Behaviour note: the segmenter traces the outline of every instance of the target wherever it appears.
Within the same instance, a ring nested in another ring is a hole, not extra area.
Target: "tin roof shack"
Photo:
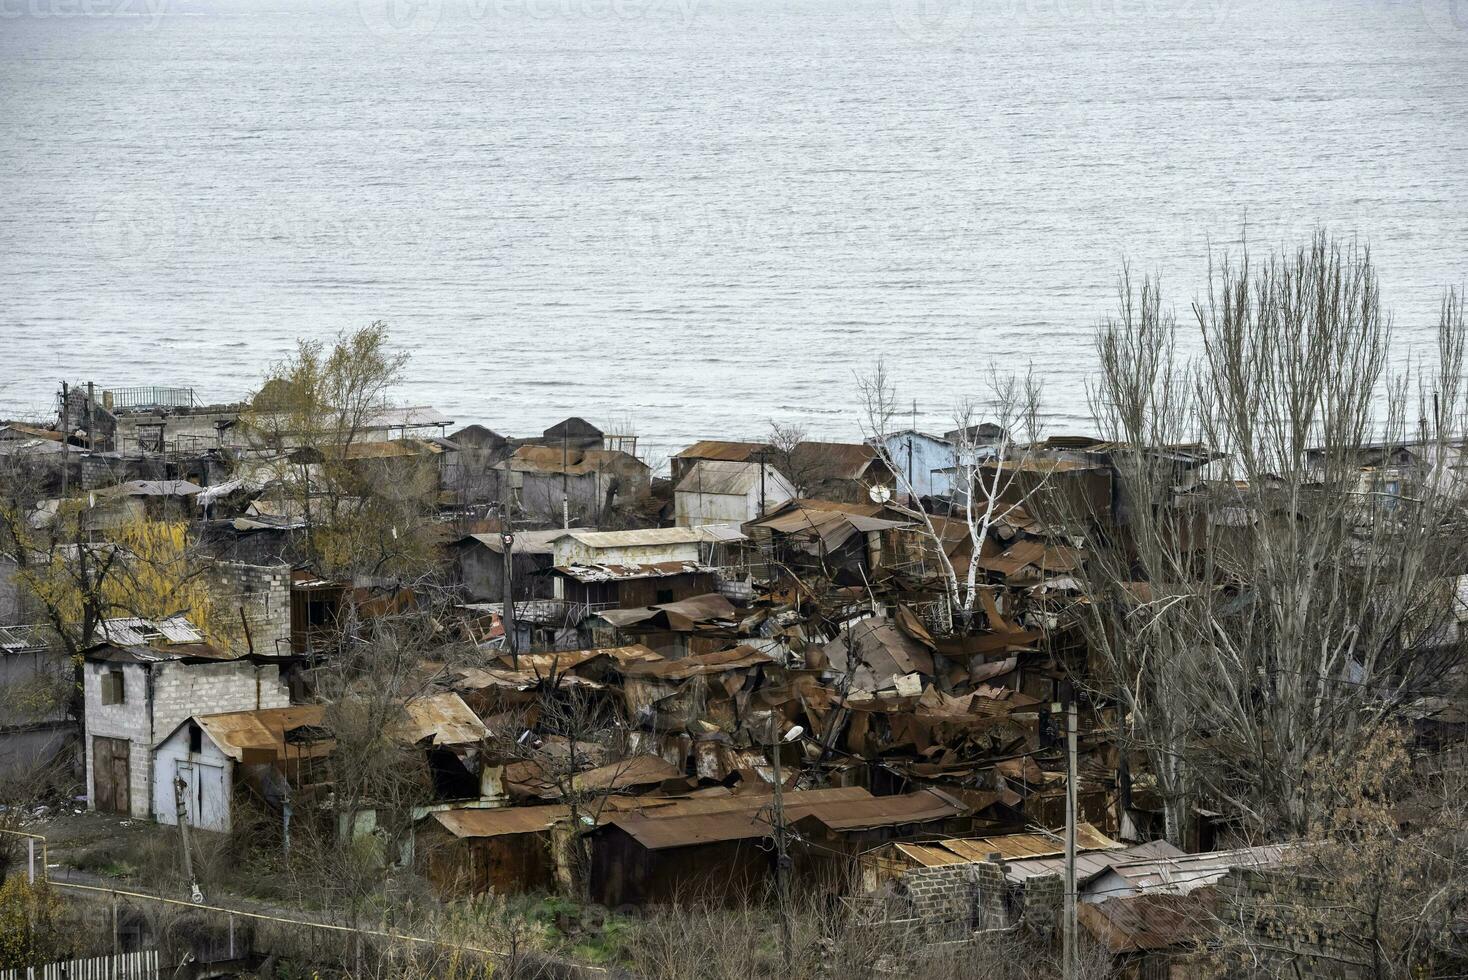
[[[744,523],[767,513],[770,508],[798,496],[794,484],[771,463],[698,460],[693,463],[675,487],[674,496],[676,523],[684,527],[729,523]]]
[[[889,566],[888,557],[905,551],[890,546],[894,535],[913,523],[886,506],[869,502],[862,504],[845,504],[832,501],[793,499],[778,506],[764,517],[747,523],[744,529],[760,552],[773,563],[769,577],[776,580],[786,568],[798,574],[815,573],[829,576],[841,584],[861,585],[875,580],[879,569]]]
[[[553,826],[569,820],[569,807],[559,805],[446,810],[429,814],[420,824],[414,839],[414,855],[442,898],[449,899],[486,894],[505,895],[555,891],[557,879],[551,836]]]
[[[769,462],[777,458],[775,449],[767,443],[736,441],[702,440],[675,454],[670,461],[670,476],[675,485],[683,479],[698,461],[716,461],[740,463],[754,463]]]
[[[0,783],[29,781],[56,758],[76,738],[78,726],[68,710],[74,683],[71,661],[49,628],[38,626],[0,626]]]
[[[876,447],[863,443],[800,442],[788,454],[788,475],[798,489],[798,493],[792,495],[851,503],[871,502],[871,488],[881,486],[895,491],[896,477]]]
[[[594,448],[524,445],[507,459],[495,466],[498,471],[507,475],[516,506],[525,514],[535,519],[558,523],[562,520],[564,498],[571,520],[581,523],[599,524],[602,517],[619,506],[629,504],[644,495],[650,486],[651,472],[647,465],[623,451]]]
[[[281,658],[226,652],[206,643],[184,619],[155,623],[139,620],[111,621],[105,633],[110,639],[85,651],[83,674],[87,793],[89,809],[148,817],[153,816],[152,748],[191,715],[289,705],[290,700]]]
[[[714,568],[687,561],[669,561],[643,564],[574,564],[550,569],[559,599],[591,609],[615,609],[676,602],[715,591],[717,584]]]
[[[455,581],[473,601],[503,602],[505,597],[504,534],[500,533],[467,534],[453,543]],[[511,533],[511,579],[515,600],[553,597],[552,581],[545,574],[553,565],[554,539],[565,533],[558,529],[518,531]]]
[[[324,761],[335,748],[335,742],[323,725],[326,705],[313,704],[192,716],[179,724],[154,750],[153,803],[158,822],[176,826],[180,801],[184,808],[184,818],[190,827],[226,833],[231,830],[235,788],[244,783],[272,808],[279,809],[289,800],[298,800],[330,785],[329,767]]]
[[[244,785],[276,810],[294,796],[318,792],[330,785],[330,757],[338,745],[328,725],[328,705],[314,704],[191,716],[178,724],[154,751],[153,803],[158,821],[169,824],[177,823],[174,777],[184,780],[185,818],[193,828],[229,832],[236,791]],[[392,726],[391,735],[424,751],[437,799],[475,799],[479,797],[480,745],[488,735],[487,729],[457,695],[449,692],[407,700],[402,719]]]
[[[711,653],[725,648],[742,638],[746,632],[741,629],[742,614],[729,599],[717,592],[691,597],[680,601],[636,608],[600,610],[589,622],[593,624],[593,633],[606,633],[612,637],[623,635],[648,646],[665,658],[676,659],[693,654]]]
[[[919,497],[941,496],[945,497],[949,495],[957,461],[955,443],[946,438],[912,429],[907,429],[889,434],[880,441],[879,447],[892,467],[900,472]]]
[[[420,821],[414,836],[414,859],[442,898],[447,900],[482,894],[506,895],[555,892],[571,871],[557,866],[557,857],[567,853],[552,838],[558,828],[569,827],[571,808],[562,804],[483,808],[459,808],[432,812]],[[612,815],[676,803],[676,798],[649,798],[606,796],[597,801],[594,814],[583,808],[582,813],[603,825]]]
[[[684,902],[701,899],[734,903],[763,887],[773,876],[773,850],[764,843],[773,831],[772,795],[761,793],[686,800],[630,813],[616,813],[589,835],[591,855],[589,874],[592,900],[607,905]],[[834,879],[834,859],[860,839],[945,829],[966,814],[966,807],[941,794],[927,791],[893,797],[874,797],[859,787],[788,792],[784,796],[784,819],[792,829],[794,873],[822,886]]]
[[[93,500],[102,502],[109,516],[89,519],[92,527],[113,526],[130,520],[143,519],[158,521],[188,521],[198,515],[198,508],[193,498],[205,488],[186,480],[135,480],[93,490]]]

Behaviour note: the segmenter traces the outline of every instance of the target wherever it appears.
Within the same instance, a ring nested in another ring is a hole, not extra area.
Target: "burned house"
[[[524,445],[495,467],[508,482],[516,509],[531,518],[560,523],[564,514],[574,521],[596,525],[604,514],[619,506],[635,501],[647,492],[651,478],[647,465],[623,451],[563,446]]]

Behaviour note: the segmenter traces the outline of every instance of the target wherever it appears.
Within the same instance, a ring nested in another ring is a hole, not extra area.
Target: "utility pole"
[[[766,513],[766,475],[765,471],[767,451],[764,449],[760,449],[758,454],[760,471],[760,498],[759,513],[762,518]]]
[[[1076,980],[1077,972],[1076,843],[1077,805],[1077,714],[1073,690],[1066,706],[1067,774],[1064,888],[1063,957],[1064,980]]]
[[[563,457],[562,464],[563,486],[563,529],[569,529],[569,489],[568,458],[568,433],[563,429],[562,441]]]
[[[513,550],[514,540],[511,509],[511,497],[509,485],[509,469],[507,465],[501,488],[501,538],[504,587],[503,591],[502,626],[505,635],[506,649],[510,653],[513,669],[518,670],[517,638],[514,611],[513,570]]]
[[[62,435],[63,457],[61,493],[63,499],[68,495],[69,472],[69,441],[70,437],[69,420],[69,384],[63,380],[62,385],[62,397],[60,426]]]
[[[789,893],[789,876],[790,861],[787,851],[786,828],[783,806],[783,777],[781,765],[781,755],[782,743],[778,735],[778,715],[772,713],[770,728],[770,741],[772,749],[773,783],[772,814],[777,855],[776,866],[776,877],[783,959],[788,974],[791,967],[793,956],[793,943],[790,920]]]

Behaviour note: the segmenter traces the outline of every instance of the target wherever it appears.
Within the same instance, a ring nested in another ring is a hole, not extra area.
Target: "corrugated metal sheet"
[[[945,840],[933,845],[942,847],[971,861],[988,861],[991,854],[997,853],[1006,861],[1036,857],[1052,856],[1064,853],[1064,842],[1062,836],[1030,833],[980,838]],[[1091,824],[1083,822],[1076,827],[1077,851],[1121,849],[1124,845],[1105,836]]]
[[[224,753],[237,761],[244,761],[248,753],[254,762],[260,754],[277,758],[286,752],[285,732],[305,726],[318,727],[323,723],[325,705],[301,705],[282,708],[223,713],[199,716],[194,719]],[[326,739],[307,746],[290,745],[289,755],[315,756],[328,753],[335,743]]]
[[[623,665],[621,673],[630,677],[653,677],[662,679],[677,680],[697,675],[705,675],[773,663],[773,658],[746,645],[741,645],[729,650],[693,655],[677,660],[665,660],[630,662]]]
[[[44,649],[48,646],[53,635],[48,627],[33,625],[20,625],[18,626],[0,626],[0,652],[13,653]]]
[[[817,479],[834,480],[857,480],[866,475],[867,469],[878,454],[876,448],[863,443],[855,444],[812,442],[801,442],[795,446],[791,453],[791,466],[799,472],[813,474]]]
[[[615,467],[629,465],[646,467],[642,462],[626,453],[618,450],[586,449],[570,449],[564,452],[560,447],[521,446],[506,463],[512,471],[576,475],[581,475]]]
[[[474,808],[440,811],[430,814],[431,818],[457,838],[481,838],[542,832],[569,817],[569,808],[563,805],[522,806],[487,809]]]
[[[674,458],[681,459],[712,460],[739,462],[746,462],[757,458],[760,452],[771,453],[773,448],[767,444],[750,442],[702,440],[679,452]]]
[[[615,531],[581,530],[572,529],[549,532],[554,538],[570,537],[589,548],[600,549],[716,542],[742,539],[743,535],[735,524],[698,527],[681,527],[651,528]]]
[[[675,493],[746,496],[758,489],[761,476],[761,464],[754,462],[737,462],[713,460],[699,460],[690,467],[687,473],[677,485]],[[776,481],[784,482],[769,465],[765,466],[765,478],[767,485]]]
[[[1154,841],[1117,850],[1098,850],[1079,853],[1076,859],[1077,880],[1084,883],[1116,865],[1149,858],[1168,858],[1182,855],[1183,851],[1164,841]],[[1029,878],[1064,873],[1064,856],[1016,860],[1005,863],[1005,875],[1010,881],[1021,882]]]
[[[553,567],[552,572],[585,584],[668,577],[682,575],[713,573],[717,569],[692,561],[662,561],[636,564],[575,563],[568,565]]]
[[[1211,888],[1203,888],[1186,895],[1143,895],[1126,898],[1113,898],[1099,903],[1081,903],[1077,909],[1078,921],[1113,954],[1144,952],[1184,948],[1205,940],[1214,934],[1215,917],[1212,912],[1217,896]]]
[[[100,635],[109,642],[122,646],[144,645],[154,639],[161,639],[168,643],[196,643],[204,641],[204,636],[186,617],[178,616],[163,620],[151,620],[135,617],[104,620],[100,625]]]
[[[405,706],[406,720],[399,727],[397,734],[415,743],[430,737],[432,745],[462,745],[478,743],[489,736],[488,730],[479,718],[456,693],[447,692],[409,700]]]
[[[646,812],[616,816],[609,820],[651,851],[767,836],[771,828],[767,809],[773,797],[763,794],[756,796],[737,796],[708,801],[711,806],[699,807],[695,801]],[[812,818],[833,829],[845,831],[932,821],[962,814],[965,808],[932,791],[886,797],[874,797],[862,788],[850,787],[832,790],[797,791],[784,794],[784,807],[788,824]]]

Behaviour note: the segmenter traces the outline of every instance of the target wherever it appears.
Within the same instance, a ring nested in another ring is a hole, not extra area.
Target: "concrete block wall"
[[[1341,909],[1343,904],[1325,884],[1284,870],[1260,869],[1234,869],[1217,884],[1222,920],[1234,924],[1240,934],[1224,938],[1223,951],[1240,957],[1238,963],[1224,962],[1225,971],[1265,963],[1264,975],[1353,980],[1372,976],[1372,966],[1360,943],[1366,925]]]
[[[94,808],[95,792],[93,758],[93,739],[98,736],[128,740],[129,744],[129,799],[131,816],[149,817],[151,792],[149,766],[152,732],[149,704],[149,681],[147,667],[137,664],[88,663],[84,666],[83,679],[85,705],[84,724],[85,771],[89,808]],[[101,695],[102,677],[111,669],[121,669],[123,676],[124,701],[118,704],[103,705]]]
[[[248,662],[232,662],[196,664],[168,663],[155,665],[153,724],[151,747],[168,736],[182,721],[193,715],[289,706],[289,692],[276,665],[255,665]]]
[[[238,562],[216,561],[210,567],[210,586],[221,608],[219,618],[228,637],[227,645],[242,651],[249,645],[238,623],[239,611],[243,607],[255,653],[265,655],[289,653],[290,619],[290,568],[287,564],[257,565]]]
[[[1025,928],[1039,937],[1052,937],[1057,931],[1064,911],[1064,878],[1058,874],[1032,877],[1025,880],[1020,888],[1021,921]]]
[[[959,864],[940,867],[912,869],[906,872],[903,879],[913,918],[919,919],[934,927],[949,924],[967,929],[972,928],[975,890],[973,864]]]

